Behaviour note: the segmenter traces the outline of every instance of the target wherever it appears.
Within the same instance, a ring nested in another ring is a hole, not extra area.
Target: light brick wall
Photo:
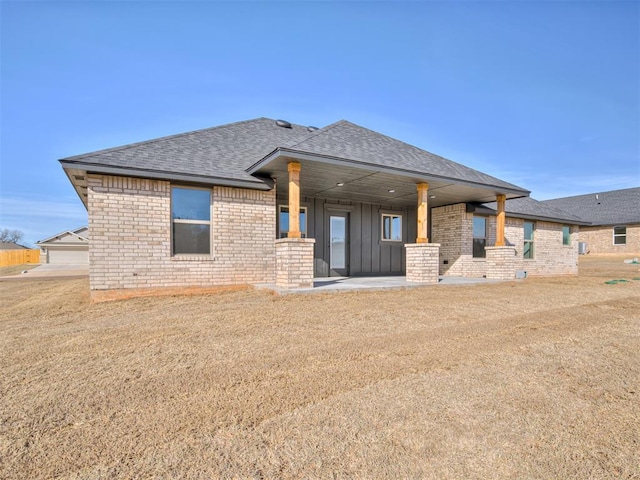
[[[584,226],[580,228],[579,241],[587,243],[587,252],[590,254],[625,254],[631,257],[640,256],[640,224],[626,225],[626,245],[613,245],[613,226],[604,226],[590,227]]]
[[[507,246],[502,246],[498,247],[495,246],[491,247],[486,247],[486,278],[497,280],[511,280],[515,279],[518,261],[517,260],[515,247]]]
[[[170,184],[166,181],[101,175],[88,175],[88,186],[90,285],[92,290],[169,287],[236,285],[275,281],[275,249],[274,245],[276,214],[275,192],[214,186],[212,191],[211,222],[211,255],[193,256],[189,255],[171,256]]]
[[[527,270],[528,275],[556,275],[577,274],[578,242],[578,227],[571,227],[571,246],[562,245],[562,224],[548,222],[536,221],[536,230],[534,236],[534,259],[522,259],[524,242],[523,219],[507,217],[505,224],[505,245],[516,247],[516,270]],[[487,275],[487,259],[473,258],[473,213],[467,213],[465,204],[457,204],[432,209],[432,240],[441,244],[440,253],[440,274],[449,276],[480,277]],[[487,246],[495,246],[496,222],[495,216],[489,216],[487,224]]]
[[[314,249],[315,239],[301,238],[284,238],[275,241],[276,257],[276,286],[285,289],[309,288],[313,287],[314,269]]]
[[[406,278],[407,282],[428,284],[438,283],[439,271],[438,265],[439,259],[439,251],[440,245],[433,243],[416,243],[414,244],[405,244],[406,254]]]

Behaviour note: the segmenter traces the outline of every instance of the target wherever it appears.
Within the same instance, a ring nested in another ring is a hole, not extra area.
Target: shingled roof
[[[529,197],[524,197],[507,200],[505,206],[505,211],[508,216],[519,218],[539,220],[544,220],[553,222],[564,223],[575,225],[589,225],[589,222],[582,218],[542,202]],[[496,212],[497,206],[496,202],[482,204],[476,211],[478,213],[484,213],[494,215]],[[484,207],[487,211],[481,211]]]
[[[453,179],[471,183],[505,188],[512,190],[523,190],[519,187],[504,181],[393,138],[354,124],[344,119],[317,131],[303,140],[282,150],[290,152],[298,152],[347,159],[353,162],[390,168],[409,173],[424,174],[445,179]]]
[[[267,118],[258,118],[146,141],[61,159],[62,165],[66,167],[86,166],[87,170],[110,174],[109,167],[139,175],[154,174],[153,177],[172,179],[177,173],[202,181],[233,180],[264,186],[264,182],[246,172],[247,168],[279,146],[285,147],[299,142],[313,133],[306,127],[292,124],[290,129],[277,126],[275,121]]]
[[[267,118],[260,118],[156,139],[65,158],[59,160],[86,206],[86,184],[83,173],[89,172],[211,184],[236,186],[266,190],[272,188],[272,182],[256,171],[262,163],[268,163],[274,154],[296,155],[300,153],[317,160],[330,158],[360,168],[378,169],[402,175],[416,175],[443,182],[472,185],[477,188],[508,192],[511,196],[529,195],[527,190],[395,139],[342,120],[321,129],[285,123]]]
[[[545,205],[563,210],[578,216],[595,225],[620,225],[640,223],[640,187],[609,191],[547,200],[543,201]]]

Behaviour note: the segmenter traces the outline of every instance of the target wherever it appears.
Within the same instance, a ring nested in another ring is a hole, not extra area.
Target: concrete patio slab
[[[366,290],[379,289],[377,290],[421,287],[426,285],[409,282],[408,283],[405,276],[377,276],[375,277],[322,277],[314,278],[314,284],[313,288],[304,288],[292,290],[286,290],[279,288],[274,284],[262,284],[255,286],[259,288],[269,289],[281,294],[298,293],[315,293]],[[497,280],[491,280],[484,278],[468,278],[445,276],[440,276],[438,284],[431,285],[465,285],[486,284],[500,282]]]

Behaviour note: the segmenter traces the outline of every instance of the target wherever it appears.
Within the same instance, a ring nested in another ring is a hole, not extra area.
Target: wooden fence
[[[28,264],[40,263],[40,249],[24,249],[22,250],[4,250],[0,251],[0,267]]]

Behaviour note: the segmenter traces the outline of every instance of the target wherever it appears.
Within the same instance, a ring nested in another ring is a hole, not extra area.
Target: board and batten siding
[[[328,255],[327,247],[329,240],[328,223],[331,212],[347,212],[349,216],[349,276],[405,275],[405,243],[415,243],[417,230],[417,207],[394,207],[386,205],[353,202],[311,197],[302,197],[300,205],[307,208],[307,237],[316,239],[314,250],[314,275],[320,277],[329,276]],[[381,213],[402,214],[402,242],[390,242],[381,240]],[[287,206],[289,200],[285,197],[278,197],[277,205]]]

